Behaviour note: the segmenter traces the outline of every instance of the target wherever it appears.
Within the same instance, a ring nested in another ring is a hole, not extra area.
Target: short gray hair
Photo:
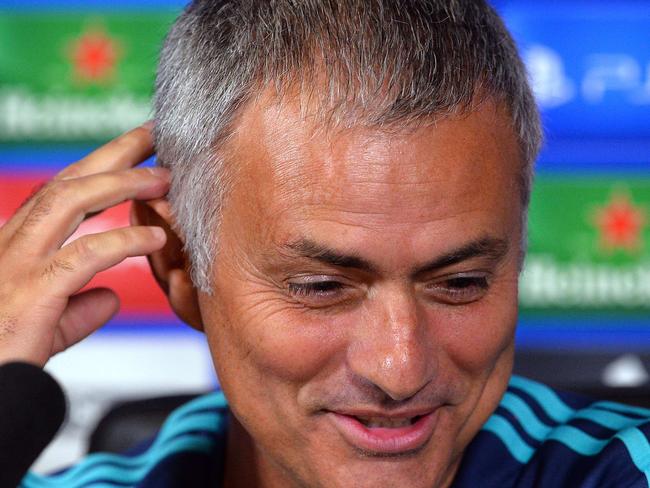
[[[492,98],[507,108],[522,151],[521,194],[524,209],[528,205],[534,162],[541,143],[539,115],[527,80],[526,72],[513,41],[498,14],[483,0],[200,0],[189,5],[171,28],[161,53],[156,83],[155,110],[155,136],[159,164],[171,168],[172,182],[169,196],[179,231],[184,239],[194,285],[205,292],[211,293],[211,271],[216,255],[220,216],[228,186],[226,164],[218,151],[231,133],[241,107],[267,87],[273,87],[280,95],[298,87],[301,95],[316,96],[325,119],[383,128],[405,126],[473,109],[477,98]]]

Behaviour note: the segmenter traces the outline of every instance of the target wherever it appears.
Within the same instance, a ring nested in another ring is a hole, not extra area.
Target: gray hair
[[[226,162],[219,150],[232,132],[241,108],[267,87],[273,87],[280,96],[297,87],[301,96],[315,97],[325,122],[367,125],[380,128],[399,128],[474,109],[477,99],[493,98],[507,109],[521,149],[521,197],[525,209],[528,205],[534,162],[541,143],[539,115],[527,80],[526,72],[515,45],[498,14],[483,0],[203,0],[190,3],[172,27],[163,46],[157,74],[155,104],[155,136],[159,164],[171,168],[172,182],[169,196],[179,231],[184,239],[194,285],[205,292],[211,293],[211,271],[216,255],[220,216],[228,186]]]

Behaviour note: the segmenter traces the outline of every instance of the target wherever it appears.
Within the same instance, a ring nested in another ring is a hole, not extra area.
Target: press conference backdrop
[[[560,386],[647,386],[650,349],[650,6],[646,1],[602,0],[514,1],[495,2],[521,47],[543,116],[547,142],[538,162],[538,172],[530,210],[529,251],[521,281],[517,370]],[[175,0],[124,0],[82,1],[6,0],[0,3],[0,224],[38,186],[59,169],[118,134],[150,118],[152,88],[158,49],[167,29],[184,4]],[[113,399],[207,390],[217,384],[202,336],[179,324],[147,271],[146,259],[134,258],[98,276],[89,286],[103,285],[118,289],[123,305],[120,315],[93,337],[51,361],[48,368],[63,382],[70,398],[71,412],[66,429],[35,466],[43,471],[70,462],[84,452],[83,436]],[[128,207],[123,204],[84,223],[76,235],[127,225]]]

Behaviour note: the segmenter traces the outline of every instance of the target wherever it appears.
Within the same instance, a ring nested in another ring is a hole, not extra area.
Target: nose
[[[408,290],[394,289],[384,293],[378,294],[370,300],[364,311],[364,316],[355,331],[354,338],[349,345],[347,356],[348,366],[356,376],[372,383],[395,401],[405,400],[412,397],[426,386],[436,374],[437,364],[436,343],[430,338],[431,334],[424,313],[420,312],[415,296]]]

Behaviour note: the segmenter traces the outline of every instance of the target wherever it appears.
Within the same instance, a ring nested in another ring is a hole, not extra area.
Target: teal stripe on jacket
[[[210,452],[215,440],[194,432],[215,433],[224,427],[225,418],[224,411],[227,407],[227,403],[222,392],[216,392],[198,398],[175,410],[165,422],[153,443],[146,451],[136,456],[127,456],[104,453],[94,453],[89,455],[78,464],[59,474],[45,476],[29,473],[21,483],[20,488],[79,488],[90,485],[99,486],[92,481],[103,480],[109,487],[111,481],[120,484],[135,485],[147,475],[152,469],[166,458],[181,452]]]
[[[498,436],[513,457],[522,464],[527,463],[535,453],[535,448],[544,441],[553,440],[561,443],[582,456],[592,456],[598,454],[615,439],[621,440],[625,446],[633,463],[640,472],[644,474],[650,487],[650,446],[646,437],[637,427],[641,425],[650,423],[650,410],[637,407],[630,407],[610,402],[596,402],[585,409],[575,410],[568,405],[550,388],[540,383],[513,375],[509,385],[528,394],[555,424],[549,425],[542,421],[523,397],[519,396],[515,390],[510,390],[505,394],[500,406],[511,414],[518,422],[523,431],[539,444],[533,445],[528,443],[506,417],[498,413],[493,414],[482,429],[491,432]],[[573,425],[566,424],[575,419],[585,419],[615,432],[609,439],[599,439]],[[634,413],[635,417],[629,417],[625,415]]]

